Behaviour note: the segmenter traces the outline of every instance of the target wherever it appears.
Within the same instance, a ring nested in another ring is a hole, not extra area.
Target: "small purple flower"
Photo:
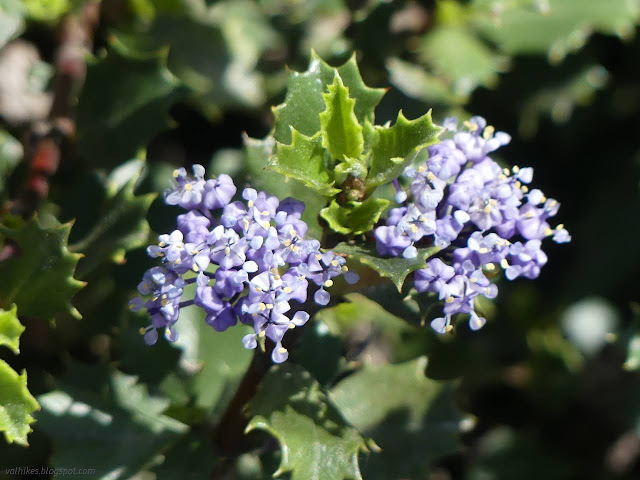
[[[211,210],[225,207],[229,204],[236,192],[236,188],[231,178],[225,174],[221,174],[215,179],[210,179],[206,181],[203,187],[203,200],[202,204],[204,208]]]
[[[203,197],[205,181],[204,180],[204,167],[197,164],[193,166],[194,179],[188,176],[185,169],[181,168],[174,171],[174,183],[173,188],[165,191],[165,202],[170,205],[178,205],[188,210],[200,208]]]
[[[540,190],[527,187],[533,179],[533,169],[516,167],[503,169],[487,155],[510,142],[510,136],[503,132],[497,132],[481,117],[473,117],[459,128],[457,119],[445,119],[445,128],[454,135],[428,148],[429,156],[425,164],[407,169],[405,173],[411,180],[408,190],[402,190],[397,179],[393,182],[399,207],[390,209],[386,223],[377,227],[374,232],[377,254],[384,256],[415,258],[420,247],[440,246],[439,254],[428,262],[426,268],[417,270],[414,275],[415,290],[434,295],[443,302],[443,315],[431,322],[432,328],[441,334],[451,330],[454,315],[468,315],[471,330],[480,329],[487,320],[475,311],[475,297],[495,298],[499,290],[486,275],[493,277],[501,267],[510,281],[518,277],[536,278],[547,259],[541,248],[543,238],[552,237],[556,243],[566,243],[572,238],[562,224],[552,229],[548,220],[558,213],[558,201],[546,198]]]

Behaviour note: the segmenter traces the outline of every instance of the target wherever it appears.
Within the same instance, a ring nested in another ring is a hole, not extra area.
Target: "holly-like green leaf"
[[[7,42],[19,34],[22,30],[24,26],[24,22],[23,18],[25,14],[24,6],[20,0],[0,0],[0,47],[4,46]]]
[[[360,234],[371,230],[377,222],[382,214],[389,204],[389,200],[371,197],[363,202],[352,201],[346,206],[341,206],[334,199],[329,206],[321,210],[320,215],[328,223],[330,228],[334,231],[343,234]]]
[[[598,64],[586,65],[578,70],[574,68],[564,68],[570,61],[555,68],[552,76],[541,76],[536,79],[536,89],[529,89],[529,96],[524,101],[520,111],[519,131],[522,136],[531,138],[537,133],[538,123],[543,115],[549,115],[553,121],[559,124],[566,123],[571,117],[575,109],[579,106],[585,106],[591,103],[599,90],[601,90],[606,86],[609,79],[609,73],[603,66]]]
[[[506,66],[506,60],[495,53],[479,38],[468,28],[447,25],[433,29],[424,37],[419,54],[421,61],[429,65],[437,78],[445,78],[449,83],[450,87],[456,96],[466,97],[479,86],[491,87],[495,86],[498,80],[498,73],[503,72]]]
[[[77,117],[79,145],[86,158],[98,160],[108,165],[116,165],[125,160],[134,157],[137,150],[145,145],[154,134],[168,126],[168,109],[187,93],[187,89],[171,73],[166,67],[166,53],[151,57],[135,58],[127,57],[115,49],[111,49],[107,55],[92,62],[88,67],[87,77],[78,101]]]
[[[210,478],[212,470],[215,464],[219,459],[213,452],[213,447],[210,440],[203,435],[192,432],[182,438],[170,449],[163,455],[164,459],[162,463],[152,469],[157,480],[194,479]]]
[[[182,309],[180,321],[176,326],[179,334],[177,345],[183,349],[181,363],[191,374],[188,383],[188,390],[195,398],[195,405],[209,411],[213,410],[221,400],[228,399],[251,361],[253,353],[242,346],[242,337],[250,332],[247,326],[238,326],[229,329],[224,332],[217,332],[205,322],[205,313],[202,309],[195,307]],[[192,285],[185,292],[186,297],[190,298],[196,293]]]
[[[442,130],[432,122],[430,111],[421,117],[414,120],[407,120],[401,110],[394,125],[390,127],[384,126],[375,126],[372,134],[373,138],[371,150],[371,156],[369,172],[367,180],[367,187],[374,187],[389,182],[398,176],[420,151],[427,146],[437,142],[437,138]]]
[[[204,14],[197,4],[181,5],[181,2],[174,2],[178,8],[167,9],[165,5],[144,32],[119,32],[114,40],[135,55],[146,55],[161,48],[169,48],[168,68],[194,91],[193,105],[209,116],[216,116],[226,107],[257,107],[264,104],[266,97],[266,79],[256,66],[264,52],[280,49],[283,43],[278,31],[271,26],[257,2],[250,0],[217,1]]]
[[[7,180],[14,169],[22,159],[23,155],[23,148],[20,142],[3,130],[0,130],[0,199],[1,201],[6,189],[5,186]]]
[[[427,103],[432,103],[436,102],[453,105],[466,103],[468,97],[458,95],[453,91],[451,86],[445,79],[429,73],[422,67],[413,63],[404,61],[397,58],[391,58],[385,63],[390,75],[390,82],[408,96],[414,98],[421,100]]]
[[[266,431],[275,437],[280,444],[282,456],[280,466],[274,476],[290,472],[292,480],[325,480],[362,479],[358,464],[358,452],[365,449],[365,441],[357,430],[344,421],[340,413],[322,390],[321,386],[302,367],[289,363],[274,367],[264,379],[258,392],[248,407],[252,418],[246,431],[257,429]]]
[[[21,314],[49,318],[60,312],[67,312],[79,319],[81,314],[71,305],[70,300],[85,284],[73,278],[74,273],[78,260],[83,256],[70,253],[67,247],[67,241],[71,227],[69,223],[44,229],[36,217],[26,222],[11,216],[0,224],[0,233],[17,244],[19,248],[19,253],[7,260],[0,262],[0,297],[4,305],[15,303],[19,305]]]
[[[429,478],[429,467],[436,458],[457,452],[462,447],[458,436],[461,416],[454,403],[454,383],[430,380],[425,375],[426,357],[420,358],[397,365],[368,366],[341,381],[330,391],[330,397],[336,403],[347,420],[375,441],[382,450],[368,457],[363,472],[366,479],[385,480],[392,478]]]
[[[403,296],[398,294],[394,286],[387,282],[372,287],[358,288],[359,293],[348,293],[341,298],[345,300],[334,307],[322,309],[314,319],[314,325],[322,326],[327,331],[324,338],[331,339],[349,338],[363,331],[369,332],[368,346],[363,349],[361,343],[347,351],[350,360],[366,359],[372,351],[376,351],[376,362],[385,356],[390,362],[395,363],[413,359],[422,354],[429,348],[429,340],[434,336],[427,329],[416,326],[420,319],[408,306],[404,308],[389,308],[390,304],[403,305]],[[315,355],[317,364],[328,366],[329,356],[316,351]],[[304,359],[307,355],[300,346],[298,353]],[[315,370],[309,370],[317,377]],[[379,349],[379,345],[384,345],[383,349]],[[298,357],[293,356],[295,362]]]
[[[381,258],[377,256],[374,249],[355,245],[351,245],[344,243],[340,243],[331,250],[337,253],[345,254],[350,258],[354,259],[376,271],[380,276],[390,278],[400,292],[405,279],[412,271],[426,267],[426,261],[440,250],[440,247],[434,247],[419,249],[417,257],[412,259],[408,259],[400,257],[388,258]]]
[[[367,87],[361,78],[354,55],[348,62],[337,68],[330,67],[312,51],[311,61],[306,72],[292,72],[288,82],[287,94],[284,103],[274,108],[275,122],[274,136],[278,142],[287,144],[291,142],[291,126],[304,135],[312,136],[321,130],[320,115],[325,109],[325,103],[322,94],[326,92],[328,86],[334,82],[336,71],[340,77],[344,85],[348,88],[350,97],[355,99],[354,112],[358,122],[362,125],[367,118],[372,124],[374,120],[374,109],[383,97],[385,90]]]
[[[337,183],[340,184],[344,182],[350,176],[364,180],[367,174],[367,168],[363,160],[351,158],[345,158],[344,161],[336,165],[333,173]]]
[[[323,93],[323,98],[327,109],[320,114],[320,118],[322,137],[322,146],[328,150],[334,159],[341,161],[345,158],[357,158],[362,154],[364,145],[363,130],[354,113],[355,100],[349,96],[349,89],[345,87],[339,74],[336,72],[333,84],[327,86],[328,93]]]
[[[593,32],[627,37],[631,35],[640,17],[640,8],[637,2],[625,0],[590,0],[586,3],[582,0],[550,0],[538,3],[546,8],[537,8],[526,2],[514,2],[496,14],[493,0],[474,0],[470,6],[471,19],[481,32],[503,51],[510,54],[547,54],[552,61],[560,61],[570,52],[580,49]]]
[[[105,478],[120,479],[129,478],[154,459],[188,431],[187,426],[163,414],[169,403],[165,399],[149,395],[145,386],[136,383],[134,378],[116,371],[106,372],[98,367],[85,368],[82,377],[75,383],[60,383],[56,389],[38,397],[42,410],[37,416],[38,424],[51,438],[53,445],[52,467],[67,467],[72,464],[76,467],[95,469],[92,478]],[[108,388],[91,388],[88,377],[106,378]],[[125,447],[135,438],[135,448]]]
[[[281,199],[291,197],[304,202],[306,207],[302,217],[309,227],[307,238],[321,238],[322,230],[318,222],[319,211],[327,204],[325,198],[300,182],[288,178],[266,167],[273,158],[273,153],[276,143],[273,137],[269,136],[262,140],[255,139],[245,136],[244,140],[245,150],[245,163],[247,170],[248,181],[255,188],[275,194]]]
[[[86,257],[80,262],[79,271],[85,274],[93,269],[103,262],[110,259],[117,260],[123,257],[124,252],[145,245],[150,231],[146,216],[155,194],[135,196],[133,192],[144,164],[143,160],[134,160],[115,169],[106,181],[106,197],[103,202],[100,214],[94,226],[83,239],[70,247],[71,251],[84,253]]]
[[[27,436],[31,430],[30,425],[34,420],[31,414],[40,407],[27,388],[27,376],[25,371],[20,375],[16,372],[5,362],[0,359],[0,428],[9,444],[14,442],[28,447]],[[17,305],[13,305],[9,311],[0,309],[0,346],[4,345],[11,349],[15,354],[19,354],[19,338],[25,329],[17,317]]]
[[[322,146],[320,134],[308,137],[292,128],[292,140],[290,145],[278,143],[275,155],[269,164],[269,168],[287,177],[300,181],[319,194],[327,196],[333,196],[341,190],[332,187],[334,183],[327,168],[324,149]]]
[[[31,414],[40,408],[35,398],[31,395],[27,388],[27,375],[25,370],[20,375],[16,372],[4,361],[0,359],[0,428],[9,444],[14,442],[28,447],[27,436],[31,429],[30,425],[34,420]]]
[[[4,345],[11,349],[15,354],[19,354],[19,338],[25,328],[20,322],[17,317],[17,305],[14,304],[8,311],[6,311],[0,308],[0,346]]]
[[[53,22],[58,19],[71,8],[71,0],[23,0],[28,17],[38,21],[49,22]]]

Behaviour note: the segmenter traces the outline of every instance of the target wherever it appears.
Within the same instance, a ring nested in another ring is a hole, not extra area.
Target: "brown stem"
[[[86,74],[85,54],[92,48],[94,30],[98,22],[100,2],[88,2],[78,12],[67,15],[62,22],[60,44],[56,53],[55,68],[54,93],[52,105],[47,120],[31,127],[25,151],[29,167],[27,178],[17,198],[10,207],[12,213],[28,218],[48,196],[50,178],[57,172],[60,162],[62,145],[71,139],[75,133],[75,123],[73,117],[73,108],[77,91],[83,84]]]
[[[214,444],[219,451],[233,458],[244,451],[243,446],[244,433],[249,420],[245,407],[255,395],[262,380],[273,365],[271,358],[271,352],[274,346],[272,342],[268,340],[266,352],[256,349],[252,361],[241,382],[234,396],[228,406],[216,430],[214,437]],[[289,331],[283,340],[284,347],[291,351],[299,344],[306,325]],[[311,301],[304,305],[301,309],[309,313],[311,318],[307,325],[311,322],[316,313],[324,308],[329,308],[341,302],[335,294],[328,306],[320,306]]]
[[[245,407],[250,400],[255,396],[259,385],[266,374],[271,367],[272,363],[269,352],[263,352],[256,348],[252,361],[241,382],[234,396],[228,406],[219,424],[215,434],[214,443],[219,450],[230,456],[234,457],[241,453],[241,444],[244,436],[244,432],[249,420],[245,412]]]

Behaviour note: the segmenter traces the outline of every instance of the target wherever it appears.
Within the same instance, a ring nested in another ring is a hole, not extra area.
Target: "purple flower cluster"
[[[318,240],[306,240],[307,225],[301,218],[305,207],[301,202],[288,198],[281,202],[275,197],[247,187],[242,193],[243,201],[231,201],[236,193],[236,187],[228,174],[205,180],[204,167],[195,164],[192,177],[183,169],[175,170],[173,186],[165,194],[165,203],[179,206],[189,211],[177,217],[177,230],[159,237],[159,243],[148,248],[149,256],[162,259],[162,266],[155,266],[146,272],[137,290],[143,297],[136,297],[129,303],[133,311],[146,308],[151,317],[151,324],[142,330],[146,344],[154,344],[158,338],[158,329],[163,330],[168,341],[175,341],[178,335],[175,326],[182,308],[195,304],[206,312],[206,322],[218,331],[223,331],[240,321],[253,327],[254,333],[244,336],[243,343],[246,348],[255,348],[259,341],[268,336],[276,345],[272,353],[273,361],[279,363],[287,359],[288,353],[281,343],[287,330],[306,324],[309,314],[301,309],[307,298],[310,285],[317,285],[313,298],[318,305],[326,305],[331,298],[326,289],[332,286],[335,277],[343,274],[347,282],[357,282],[357,275],[346,268],[344,258],[331,252],[322,252]],[[183,301],[184,286],[196,283],[195,298]]]
[[[415,286],[418,292],[434,292],[444,304],[443,316],[432,321],[431,326],[439,333],[450,331],[453,314],[469,314],[469,326],[476,331],[487,322],[475,312],[475,298],[480,295],[490,298],[497,296],[497,287],[488,280],[501,268],[509,281],[521,276],[535,279],[548,259],[541,247],[543,238],[550,237],[557,243],[569,242],[571,237],[562,224],[552,228],[547,221],[558,212],[559,202],[546,198],[540,190],[528,188],[533,176],[533,168],[502,168],[487,155],[510,142],[510,136],[487,125],[483,117],[473,117],[459,129],[457,119],[446,119],[445,128],[452,133],[451,137],[429,148],[429,157],[425,165],[409,168],[403,173],[408,179],[407,188],[402,188],[398,180],[394,181],[397,193],[396,200],[401,206],[390,210],[386,224],[375,229],[376,248],[380,255],[399,256],[410,259],[418,255],[417,247],[434,245],[441,247],[438,257],[430,259],[426,268],[415,272]]]

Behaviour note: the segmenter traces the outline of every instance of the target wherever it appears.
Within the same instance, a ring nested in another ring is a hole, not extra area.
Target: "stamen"
[[[483,138],[486,140],[488,140],[492,137],[494,132],[495,132],[495,128],[492,126],[487,126],[484,130],[483,134]]]

